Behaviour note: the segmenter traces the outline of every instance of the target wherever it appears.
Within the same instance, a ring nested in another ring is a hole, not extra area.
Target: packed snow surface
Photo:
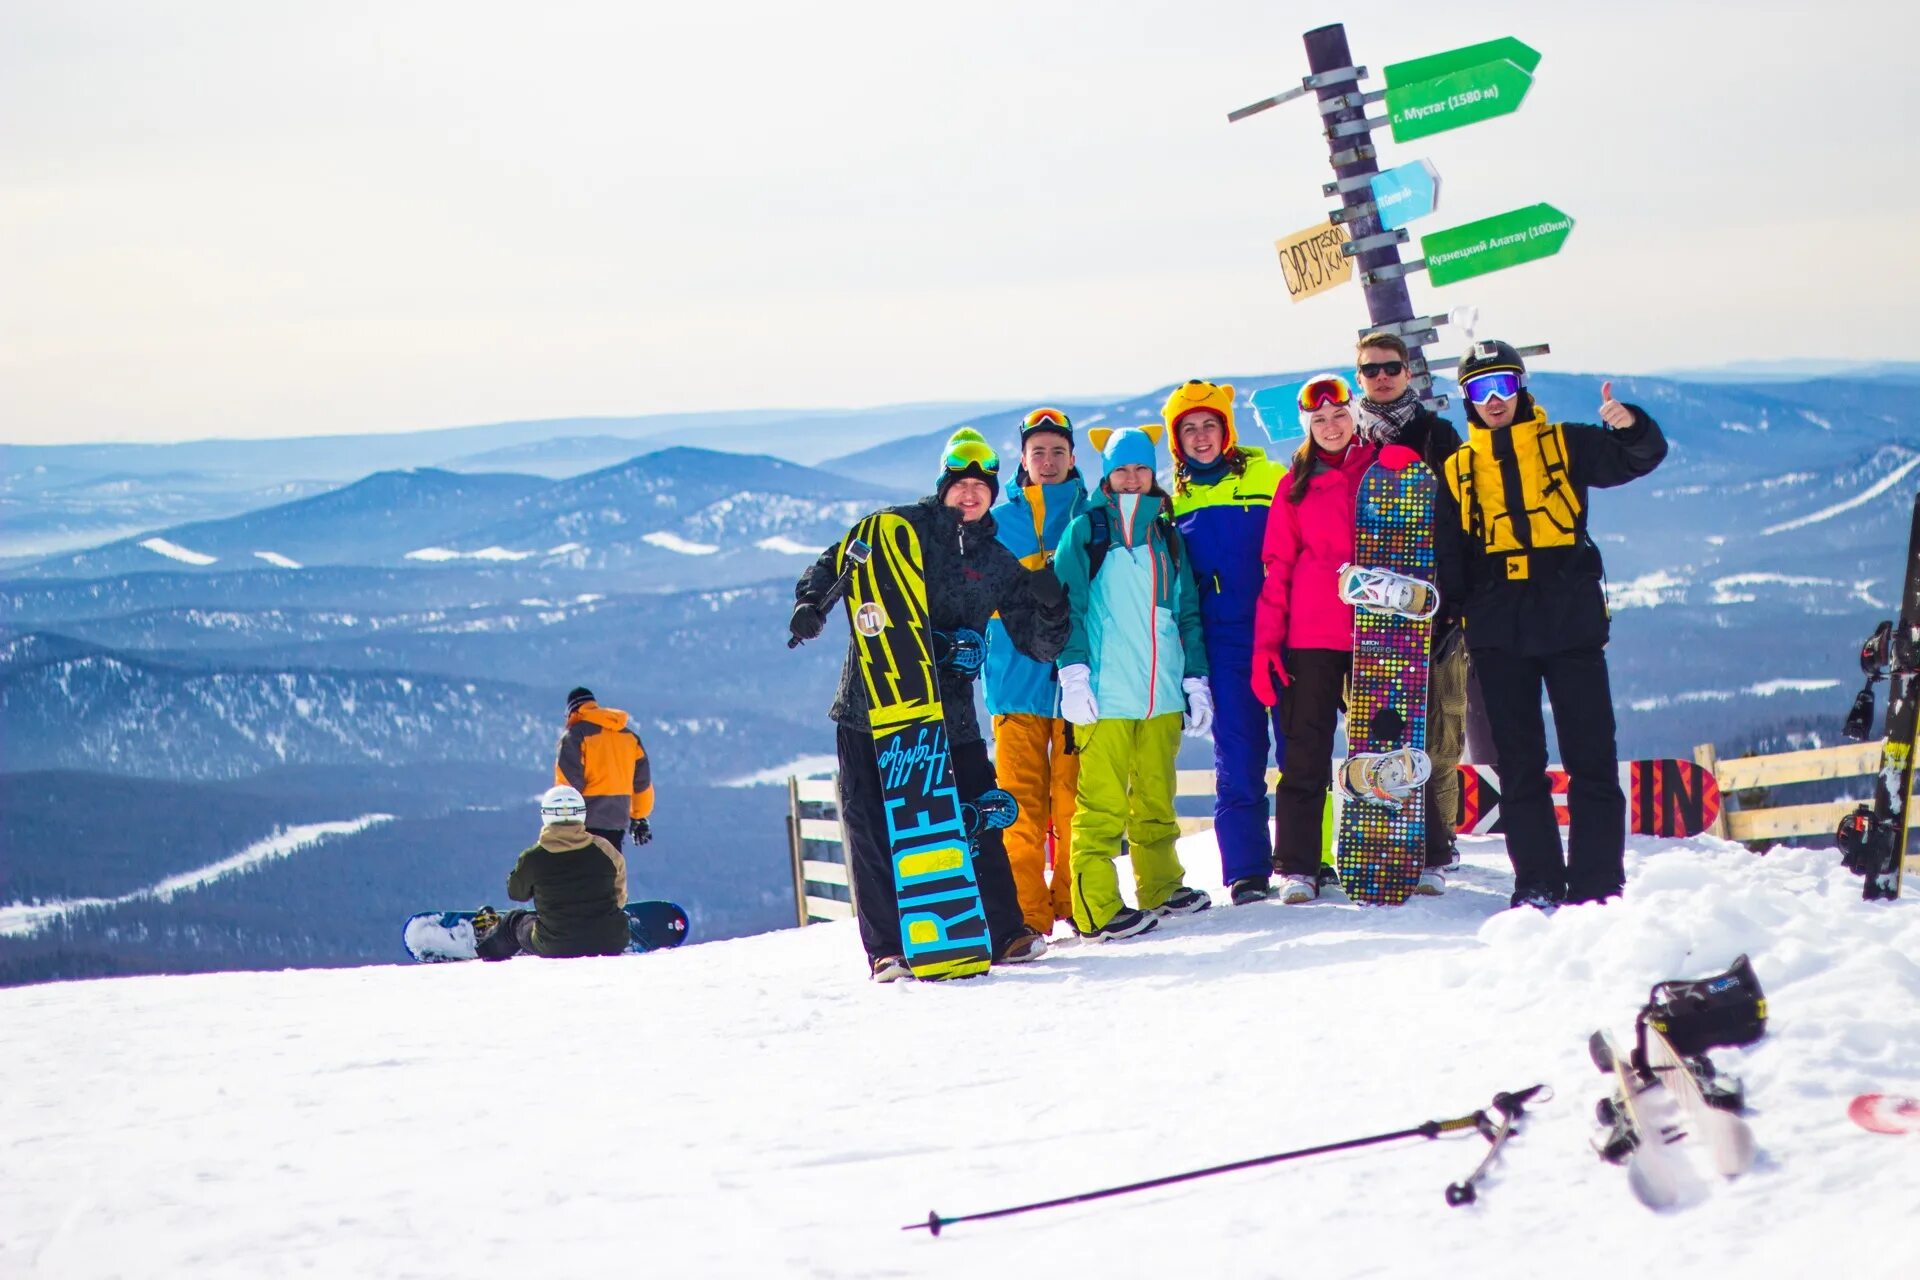
[[[1505,910],[1511,880],[1497,840],[1473,840],[1446,896],[1387,909],[1344,902],[1217,908],[1124,944],[1063,944],[1036,963],[953,984],[871,984],[850,922],[636,957],[107,980],[0,990],[8,1052],[0,1057],[0,1275],[194,1277],[484,1275],[1342,1277],[1913,1277],[1919,1250],[1911,1211],[1920,1137],[1869,1134],[1846,1118],[1855,1093],[1920,1093],[1920,900],[1867,904],[1831,849],[1767,854],[1707,839],[1633,842],[1626,899],[1543,914]],[[1623,1038],[1651,982],[1718,972],[1748,952],[1770,1001],[1767,1037],[1714,1059],[1745,1078],[1760,1156],[1752,1173],[1724,1182],[1694,1153],[1698,1182],[1677,1210],[1649,1212],[1590,1148],[1593,1104],[1608,1087],[1586,1058],[1587,1034],[1604,1025]],[[1408,1140],[1002,1220],[951,1226],[940,1239],[902,1225],[1052,1197],[1456,1117],[1537,1081],[1553,1086],[1468,1208],[1448,1208],[1442,1190],[1481,1159],[1479,1137]],[[1217,882],[1209,836],[1181,844],[1195,883]]]
[[[204,566],[217,562],[218,557],[191,550],[158,536],[153,536],[142,540],[138,545],[155,553],[174,560],[198,566]]]

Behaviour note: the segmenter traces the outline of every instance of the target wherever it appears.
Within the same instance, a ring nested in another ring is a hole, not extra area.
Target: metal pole
[[[1336,180],[1363,179],[1380,171],[1369,135],[1342,137],[1332,135],[1332,127],[1364,119],[1365,104],[1355,101],[1322,117],[1328,129],[1329,154],[1347,161],[1333,166]],[[1376,328],[1413,319],[1414,313],[1403,276],[1363,285],[1371,325]],[[1343,24],[1333,24],[1307,32],[1303,35],[1310,73],[1317,74],[1354,65]],[[1356,269],[1364,272],[1401,264],[1398,245],[1385,244],[1356,255]],[[1342,221],[1356,241],[1382,232],[1376,210],[1344,214]],[[1422,347],[1407,335],[1416,392],[1424,397],[1430,394],[1431,383]],[[1372,202],[1372,194],[1363,180],[1341,191],[1342,208],[1349,211]],[[1353,86],[1332,83],[1314,90],[1322,103],[1348,93]]]

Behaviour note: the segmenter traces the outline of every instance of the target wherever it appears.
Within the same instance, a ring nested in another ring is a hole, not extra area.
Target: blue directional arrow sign
[[[1440,177],[1431,162],[1423,159],[1380,173],[1372,178],[1370,185],[1382,230],[1394,230],[1434,211],[1439,199]]]

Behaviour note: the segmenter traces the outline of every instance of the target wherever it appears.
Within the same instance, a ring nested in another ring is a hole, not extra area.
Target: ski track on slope
[[[212,864],[161,880],[153,885],[117,897],[61,900],[53,903],[0,905],[0,936],[29,935],[67,915],[85,909],[122,905],[144,899],[169,900],[177,894],[191,891],[262,862],[288,856],[337,836],[353,834],[392,819],[392,814],[371,814],[350,820],[300,825],[286,828]]]
[[[1852,498],[1822,510],[1762,529],[1763,536],[1797,529],[1830,519],[1870,502],[1889,490],[1920,465],[1920,455],[1915,455]]]
[[[824,925],[641,957],[98,980],[0,991],[10,1050],[0,1058],[0,1275],[150,1276],[585,1274],[624,1269],[695,1276],[995,1276],[1087,1270],[1103,1277],[1264,1277],[1911,1276],[1910,1186],[1919,1141],[1868,1134],[1846,1120],[1846,1100],[1863,1091],[1920,1094],[1920,900],[1867,905],[1831,850],[1753,854],[1727,842],[1632,839],[1626,899],[1543,914],[1503,911],[1512,882],[1498,840],[1463,839],[1468,861],[1444,897],[1381,910],[1344,904],[1222,906],[1125,944],[1066,944],[1036,963],[965,983],[877,986],[866,980],[853,924]],[[1761,1152],[1757,1169],[1675,1212],[1649,1213],[1590,1148],[1593,1103],[1608,1087],[1586,1059],[1586,1035],[1603,1024],[1622,1037],[1652,981],[1717,972],[1747,951],[1769,996],[1770,1033],[1754,1047],[1713,1053],[1722,1068],[1744,1075]],[[952,1225],[940,1239],[898,1229],[935,1209],[952,1216],[1412,1126],[1486,1106],[1493,1093],[1545,1081],[1558,1092],[1524,1124],[1469,1208],[1447,1208],[1441,1192],[1481,1158],[1480,1139],[1410,1140],[994,1222]],[[1194,883],[1213,884],[1210,836],[1181,844]]]

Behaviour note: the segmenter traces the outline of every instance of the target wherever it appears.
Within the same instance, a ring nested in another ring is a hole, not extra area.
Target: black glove
[[[1066,605],[1066,595],[1064,587],[1050,563],[1032,572],[1030,580],[1030,589],[1035,602],[1045,609],[1054,610]]]
[[[629,835],[636,847],[648,844],[652,838],[649,819],[645,818],[635,818],[630,821],[629,828]]]
[[[819,636],[823,630],[825,619],[823,612],[816,605],[803,600],[796,604],[790,619],[789,626],[790,632],[796,639],[804,641],[813,639]]]

